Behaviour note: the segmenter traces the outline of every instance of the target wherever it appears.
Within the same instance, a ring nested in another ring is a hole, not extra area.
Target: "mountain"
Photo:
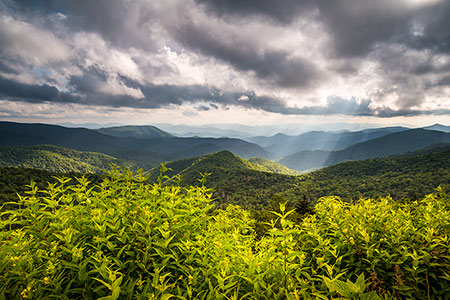
[[[91,152],[86,152],[78,151],[62,147],[47,145],[38,145],[34,146],[4,146],[0,147],[0,167],[16,167],[38,169],[61,173],[71,172],[88,173],[104,173],[105,170],[109,170],[113,164],[131,169],[137,169],[136,164],[131,161],[115,158],[106,154]]]
[[[374,198],[391,195],[394,199],[421,197],[433,192],[436,187],[441,185],[446,192],[450,192],[450,149],[444,145],[434,147],[432,153],[430,147],[426,150],[396,156],[358,161],[348,161],[313,172],[299,176],[293,176],[259,171],[255,168],[255,164],[247,161],[227,151],[223,151],[199,157],[170,162],[165,165],[174,170],[164,173],[168,175],[182,174],[182,185],[199,184],[200,173],[211,173],[207,178],[205,185],[214,189],[213,198],[218,207],[224,207],[229,203],[238,204],[243,207],[257,209],[264,208],[275,199],[292,203],[304,198],[314,201],[323,196],[332,195],[338,196],[345,200],[357,199],[361,196]],[[0,168],[0,199],[12,200],[17,198],[16,193],[24,190],[23,185],[35,180],[41,188],[48,182],[55,182],[52,176],[57,175],[46,171],[12,168]],[[155,168],[150,171],[150,179],[156,181],[159,174],[159,168]],[[94,178],[95,183],[99,180]]]
[[[182,176],[181,185],[199,185],[200,173],[210,173],[204,185],[215,190],[213,197],[217,206],[222,207],[229,203],[237,204],[249,208],[262,208],[268,205],[272,199],[281,197],[282,201],[294,202],[305,197],[313,201],[325,196],[332,195],[341,197],[346,200],[362,197],[377,197],[390,195],[396,199],[416,196],[420,197],[433,192],[436,187],[440,185],[450,193],[450,149],[445,146],[441,145],[434,148],[434,152],[422,153],[431,150],[421,150],[415,153],[358,161],[348,161],[300,176],[293,176],[259,171],[254,165],[226,151],[211,154],[206,156],[171,162],[165,165],[173,170],[165,173],[170,176],[177,174]],[[156,181],[160,170],[156,168],[151,171],[151,180]]]
[[[96,131],[83,128],[68,128],[56,125],[15,123],[11,122],[0,122],[0,145],[15,146],[25,146],[47,144],[65,147],[81,151],[89,151],[103,153],[116,157],[135,161],[142,167],[146,169],[158,165],[162,162],[196,156],[223,150],[229,150],[244,158],[256,156],[267,157],[271,155],[259,146],[239,139],[221,138],[189,138],[167,137],[147,139],[128,137],[116,137],[104,134]]]
[[[294,189],[293,194],[303,193],[314,199],[330,195],[339,196],[344,199],[358,199],[362,197],[369,197],[373,198],[384,197],[389,195],[395,199],[423,197],[433,192],[436,187],[440,185],[446,192],[450,192],[450,149],[448,145],[435,147],[433,152],[429,152],[431,148],[425,151],[419,151],[405,155],[391,156],[382,158],[345,162],[303,175],[303,183]],[[289,194],[290,190],[284,193]]]
[[[106,127],[98,129],[95,131],[112,136],[119,137],[147,138],[156,138],[169,137],[173,135],[160,129],[154,126],[146,125],[144,126],[124,126]]]
[[[222,151],[203,156],[166,163],[166,167],[170,169],[165,175],[172,176],[176,174],[181,174],[181,185],[199,185],[200,173],[209,173],[205,184],[208,188],[215,188],[214,197],[216,204],[220,207],[226,206],[229,203],[237,204],[244,207],[261,208],[267,205],[273,195],[282,191],[293,187],[299,181],[298,177],[287,175],[261,171],[261,167],[237,156],[228,151]],[[159,174],[159,168],[155,168],[150,171],[152,181],[156,181]]]
[[[436,144],[450,142],[450,133],[441,132],[422,129],[413,129],[402,131],[389,134],[382,137],[355,144],[342,150],[334,151],[319,150],[313,151],[301,151],[285,157],[278,162],[290,168],[301,171],[333,165],[348,160],[359,160],[371,158],[382,157],[404,153],[420,149]]]
[[[424,129],[431,130],[440,131],[450,133],[450,126],[448,126],[440,124],[436,124],[426,127],[424,127]]]
[[[345,148],[355,144],[384,136],[396,132],[408,130],[408,128],[402,127],[388,127],[384,128],[368,129],[354,132],[346,131],[333,132],[317,131],[312,131],[296,136],[291,136],[280,133],[270,137],[254,137],[246,139],[247,141],[255,143],[272,153],[277,157],[281,157],[305,150],[336,150]]]
[[[290,169],[285,166],[270,160],[263,158],[258,157],[248,158],[248,162],[252,163],[253,167],[253,169],[265,172],[269,172],[288,175],[300,175],[297,171]]]

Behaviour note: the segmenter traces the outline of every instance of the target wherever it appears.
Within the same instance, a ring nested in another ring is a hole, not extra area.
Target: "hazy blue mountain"
[[[387,127],[385,128],[365,129],[365,130],[353,132],[347,131],[332,132],[316,131],[309,132],[296,136],[291,136],[280,133],[270,137],[255,137],[247,139],[246,140],[257,144],[275,155],[275,157],[283,157],[300,151],[309,150],[335,150],[342,149],[355,144],[384,136],[391,133],[408,130],[408,128],[400,127]]]
[[[424,127],[424,129],[431,130],[440,131],[450,133],[450,126],[448,126],[440,124],[435,124],[430,126]]]
[[[312,150],[300,151],[282,158],[279,162],[290,168],[301,171],[333,165],[343,161],[354,160],[359,160],[371,158],[384,157],[392,155],[400,154],[421,149],[436,144],[450,142],[450,133],[420,129],[413,129],[392,133],[381,137],[352,145],[342,150],[332,151],[321,150],[311,151]]]
[[[369,128],[379,127],[375,124],[363,123],[348,123],[343,122],[339,123],[318,124],[296,123],[280,123],[264,125],[258,125],[228,124],[217,124],[197,125],[175,124],[159,123],[151,124],[172,134],[180,136],[196,136],[223,137],[223,136],[239,138],[248,138],[256,136],[264,136],[266,137],[281,133],[288,135],[295,136],[312,131],[332,131],[336,132],[344,130],[357,131],[363,130]]]
[[[173,135],[160,129],[154,126],[147,125],[139,126],[134,126],[129,125],[125,126],[105,127],[95,130],[98,132],[112,136],[119,137],[147,138],[156,138],[169,137]]]
[[[57,123],[53,125],[57,125],[71,128],[81,128],[94,129],[98,129],[106,127],[109,127],[122,126],[121,124],[117,123],[108,123],[104,124],[92,123],[78,123],[64,122],[62,123]]]
[[[158,165],[160,162],[207,154],[216,151],[227,150],[245,158],[257,156],[268,157],[269,153],[257,145],[239,139],[221,138],[189,138],[167,137],[148,139],[125,137],[114,137],[96,131],[83,128],[68,128],[56,125],[15,123],[11,122],[0,122],[0,145],[17,146],[24,146],[46,144],[60,146],[82,151],[90,151],[104,153],[112,156],[136,161],[145,168]]]

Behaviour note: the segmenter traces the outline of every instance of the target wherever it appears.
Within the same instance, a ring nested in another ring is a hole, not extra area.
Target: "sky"
[[[342,122],[418,126],[439,123],[450,125],[450,0],[145,0],[52,0],[1,0],[0,5],[0,119],[20,122],[149,124],[160,123],[185,124],[233,123],[256,125],[288,123],[308,124]]]

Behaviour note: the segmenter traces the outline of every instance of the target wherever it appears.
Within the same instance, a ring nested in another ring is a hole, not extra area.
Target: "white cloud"
[[[2,54],[10,59],[28,63],[37,66],[45,66],[48,64],[59,62],[67,62],[72,56],[72,50],[62,40],[58,39],[55,35],[48,31],[37,28],[33,25],[24,21],[15,20],[10,16],[0,15],[0,47]]]

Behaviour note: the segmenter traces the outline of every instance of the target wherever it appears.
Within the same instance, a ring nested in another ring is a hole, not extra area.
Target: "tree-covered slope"
[[[403,197],[420,197],[433,192],[436,187],[441,185],[445,191],[450,191],[450,150],[441,145],[442,151],[434,152],[429,148],[425,153],[420,152],[384,158],[345,162],[313,172],[299,176],[292,176],[259,171],[251,165],[246,164],[239,158],[228,152],[222,152],[203,157],[172,162],[166,166],[174,170],[167,173],[168,175],[181,174],[183,185],[196,185],[201,177],[200,173],[212,173],[207,177],[206,186],[215,189],[215,197],[218,203],[224,204],[228,203],[239,204],[245,207],[264,207],[276,196],[281,196],[287,201],[295,202],[304,197],[314,201],[323,196],[332,195],[341,197],[346,200],[357,199],[361,196],[374,198],[390,195],[397,200]],[[153,169],[152,180],[156,181],[159,170]]]
[[[371,158],[384,157],[405,153],[411,151],[418,150],[439,143],[450,143],[450,133],[421,129],[413,129],[399,132],[386,135],[382,137],[353,145],[342,150],[336,151],[316,150],[318,151],[301,151],[283,158],[278,162],[293,169],[301,171],[316,168],[333,165],[344,161],[353,160],[359,160]]]
[[[95,131],[112,136],[119,137],[124,137],[145,138],[154,138],[169,137],[173,135],[160,129],[154,126],[147,125],[143,126],[133,126],[129,125],[127,126],[123,126],[107,127],[98,129]]]
[[[361,196],[374,198],[390,195],[396,200],[406,197],[421,197],[434,191],[437,186],[441,185],[445,191],[450,192],[450,149],[441,146],[443,151],[434,152],[429,149],[424,153],[420,152],[385,158],[346,162],[310,173],[299,176],[294,176],[258,171],[251,163],[225,151],[205,156],[171,162],[166,165],[174,171],[167,171],[166,175],[182,174],[182,185],[199,185],[200,173],[211,173],[204,184],[208,187],[215,189],[214,199],[220,208],[230,204],[238,204],[244,207],[265,208],[274,198],[288,201],[292,204],[305,197],[310,200],[314,201],[323,196],[330,195],[338,196],[345,200],[357,199]],[[14,196],[15,192],[14,187],[18,185],[9,180],[9,174],[0,178],[0,185],[4,188],[3,193]],[[30,172],[25,170],[23,175],[19,174],[23,169],[14,169],[16,179],[23,183],[20,178],[27,178],[25,184],[29,184]],[[159,167],[151,170],[150,179],[156,181],[159,174]],[[33,170],[36,177],[42,182],[35,173],[39,170]],[[5,174],[4,170],[0,169],[0,174]]]
[[[261,208],[267,205],[272,197],[277,193],[295,186],[299,180],[296,176],[292,176],[265,171],[261,171],[261,167],[239,157],[228,151],[219,152],[200,157],[176,161],[167,163],[166,167],[171,169],[164,174],[170,176],[177,174],[181,175],[181,184],[186,186],[191,185],[198,185],[201,178],[201,174],[209,173],[206,180],[205,185],[215,189],[214,197],[219,207],[224,206],[230,203],[234,204],[238,204],[244,207],[256,207]],[[155,182],[159,174],[159,168],[155,168],[150,171],[151,174],[150,179]]]
[[[15,167],[41,169],[54,172],[63,173],[71,172],[88,173],[102,173],[106,170],[109,170],[111,165],[116,164],[131,169],[137,169],[136,163],[128,160],[116,158],[102,153],[78,151],[62,147],[47,145],[38,145],[34,146],[0,146],[0,167]]]
[[[302,184],[293,189],[301,188],[301,193],[306,194],[313,199],[329,195],[339,196],[345,199],[357,199],[361,197],[377,197],[390,195],[397,200],[404,197],[417,198],[432,193],[439,184],[445,191],[450,192],[450,149],[442,146],[443,151],[420,154],[420,152],[391,157],[345,162],[303,175]],[[299,194],[298,190],[293,194]]]
[[[288,175],[296,175],[300,174],[297,171],[290,169],[285,166],[270,160],[264,158],[256,157],[252,157],[254,158],[249,158],[248,161],[253,164],[253,168],[257,170],[265,172],[269,172]]]

